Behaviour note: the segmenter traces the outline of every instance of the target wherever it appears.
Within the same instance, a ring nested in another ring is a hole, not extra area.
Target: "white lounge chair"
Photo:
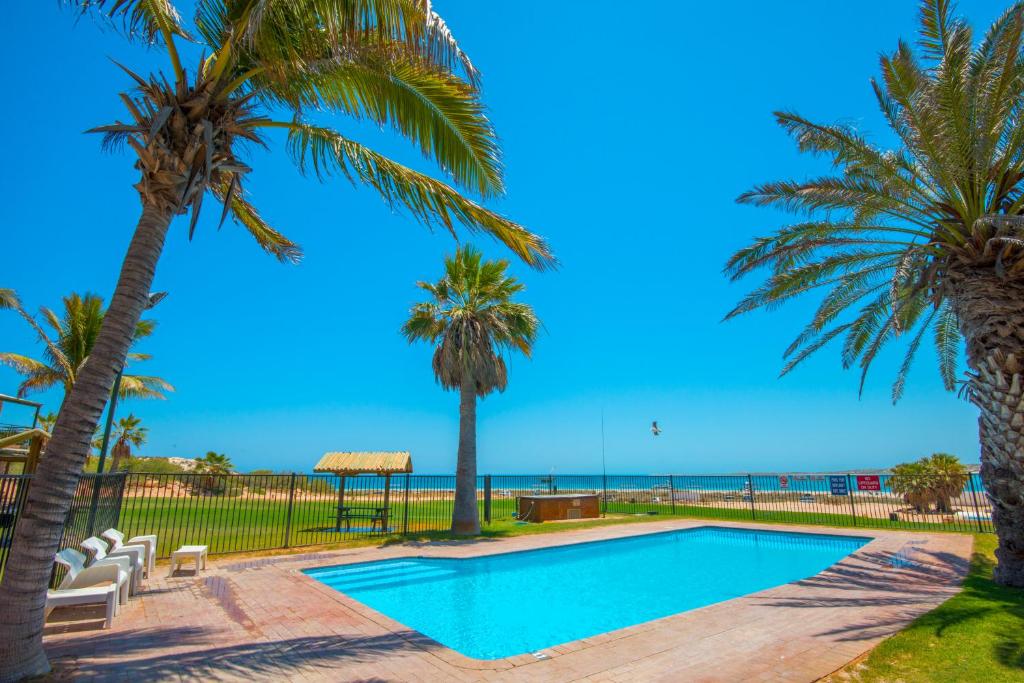
[[[118,592],[116,583],[108,583],[108,584],[82,588],[59,589],[55,590],[51,589],[47,591],[45,614],[48,618],[51,611],[57,607],[87,604],[105,604],[105,617],[104,628],[111,628],[113,619],[118,610]],[[116,570],[113,564],[96,569],[112,569]]]
[[[145,577],[150,577],[155,568],[155,563],[157,548],[157,535],[136,535],[126,540],[123,533],[114,528],[109,528],[101,534],[101,538],[109,543],[112,550],[116,551],[123,547],[134,545],[142,545],[145,549],[144,559],[145,567]]]
[[[129,574],[123,567],[123,557],[110,562],[85,567],[86,556],[75,549],[65,549],[55,555],[54,562],[66,568],[66,574],[59,587],[47,591],[45,614],[48,615],[55,607],[85,604],[106,604],[106,629],[111,626],[113,616],[119,612],[120,605],[128,600]]]
[[[144,568],[144,558],[145,548],[140,545],[127,545],[113,551],[109,549],[108,543],[97,537],[93,536],[86,539],[79,544],[88,556],[87,566],[115,559],[127,560],[130,564],[131,594],[135,594],[140,589]]]

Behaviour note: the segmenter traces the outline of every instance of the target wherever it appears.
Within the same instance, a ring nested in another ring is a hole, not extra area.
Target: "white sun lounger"
[[[54,561],[66,569],[66,574],[57,590],[47,590],[46,615],[55,607],[62,606],[96,603],[105,603],[107,607],[107,619],[106,626],[109,627],[112,616],[118,612],[121,604],[128,601],[129,573],[125,568],[127,564],[127,558],[113,558],[109,561],[85,567],[86,556],[76,549],[66,549],[55,554]]]
[[[118,588],[116,583],[107,583],[109,584],[82,588],[54,589],[47,590],[45,613],[47,617],[53,609],[57,607],[87,604],[105,604],[105,617],[104,628],[111,628],[113,619],[118,610]],[[97,569],[116,569],[115,565],[108,565]]]
[[[157,548],[157,537],[155,534],[145,535],[136,535],[126,540],[123,533],[114,528],[110,528],[102,533],[100,537],[111,545],[111,549],[115,551],[123,547],[134,545],[142,545],[145,549],[144,557],[145,571],[145,577],[150,577],[155,568],[155,563]]]
[[[88,566],[114,559],[127,559],[130,564],[131,593],[135,594],[140,588],[144,569],[144,556],[145,550],[144,546],[138,545],[125,546],[113,551],[109,550],[108,543],[99,538],[94,536],[86,539],[80,543],[80,547],[86,552],[89,558]]]

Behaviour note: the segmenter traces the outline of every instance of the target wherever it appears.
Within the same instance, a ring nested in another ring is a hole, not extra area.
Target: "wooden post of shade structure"
[[[342,517],[343,515],[344,499],[346,478],[345,475],[340,475],[337,512],[336,525],[336,531],[340,531]]]
[[[43,437],[39,435],[35,435],[30,439],[27,458],[25,469],[25,473],[34,473],[37,467],[43,444]]]
[[[384,502],[384,509],[382,519],[382,533],[387,533],[388,531],[389,505],[390,483],[391,472],[385,473]]]

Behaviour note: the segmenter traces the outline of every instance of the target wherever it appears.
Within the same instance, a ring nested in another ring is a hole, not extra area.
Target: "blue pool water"
[[[413,558],[309,569],[305,573],[331,587],[471,658],[492,659],[526,653],[659,618],[805,578],[820,572],[868,542],[868,538],[707,527],[468,559]]]

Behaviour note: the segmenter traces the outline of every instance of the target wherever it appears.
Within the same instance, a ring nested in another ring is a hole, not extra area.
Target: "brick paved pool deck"
[[[412,543],[250,559],[211,558],[208,570],[194,577],[187,570],[167,578],[167,566],[159,566],[141,594],[130,601],[109,631],[99,629],[100,614],[90,608],[60,609],[51,614],[44,637],[56,678],[88,678],[103,680],[518,681],[812,681],[832,673],[957,592],[968,565],[973,539],[965,535],[820,528],[678,520],[570,530],[559,533],[462,542]],[[827,570],[804,580],[548,649],[543,660],[528,654],[489,662],[467,658],[300,573],[310,567],[410,556],[467,557],[696,527],[721,526],[873,537],[873,541]]]

